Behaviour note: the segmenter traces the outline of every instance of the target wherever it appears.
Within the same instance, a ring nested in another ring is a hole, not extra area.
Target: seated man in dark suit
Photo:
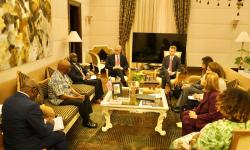
[[[48,120],[45,124],[43,114],[38,104],[31,100],[34,100],[39,92],[37,84],[32,80],[28,79],[24,81],[24,82],[21,88],[21,91],[8,98],[3,105],[2,112],[2,127],[4,139],[4,143],[5,149],[18,150],[39,150],[44,149],[53,148],[57,150],[67,150],[67,146],[65,134],[61,131],[53,131],[54,124],[54,120]]]
[[[179,68],[180,70],[181,62],[179,57],[175,55],[176,51],[176,46],[170,46],[169,51],[169,55],[164,57],[162,63],[162,68],[160,72],[160,76],[162,79],[162,89],[165,89],[166,85],[169,85],[170,87],[170,79],[174,79],[176,76],[177,71]]]
[[[69,56],[70,60],[71,68],[69,72],[68,73],[69,76],[73,82],[73,83],[80,84],[84,84],[91,85],[95,86],[95,97],[94,99],[96,103],[100,103],[100,99],[101,99],[104,93],[103,90],[102,83],[100,79],[90,79],[90,76],[92,73],[88,71],[88,69],[79,63],[77,61],[77,54],[75,53],[71,53]]]
[[[121,50],[122,48],[119,44],[114,50],[114,54],[111,55],[107,57],[105,66],[109,71],[109,76],[116,77],[117,77],[117,76],[121,78],[121,81],[124,86],[127,86],[127,83],[124,78],[125,72],[125,70],[127,70],[129,66],[127,60],[125,56],[121,54]]]

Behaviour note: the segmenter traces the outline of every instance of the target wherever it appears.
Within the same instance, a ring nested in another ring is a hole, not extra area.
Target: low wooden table
[[[156,80],[151,80],[149,81],[141,81],[140,83],[140,87],[145,88],[154,88],[152,89],[159,88],[160,87],[160,83]]]
[[[136,113],[136,112],[140,113],[147,112],[152,112],[159,113],[159,115],[157,123],[155,129],[155,131],[160,133],[163,137],[166,133],[166,131],[162,130],[162,125],[163,121],[167,116],[167,112],[169,109],[166,98],[165,93],[163,89],[156,89],[142,88],[144,89],[140,89],[140,91],[143,90],[143,94],[148,93],[153,93],[158,94],[158,97],[162,97],[157,99],[151,104],[153,105],[147,105],[147,101],[138,101],[138,105],[131,105],[129,102],[130,98],[129,100],[128,94],[127,96],[117,97],[114,100],[112,97],[112,91],[109,91],[104,98],[101,104],[102,108],[102,112],[104,116],[106,123],[106,125],[102,127],[102,131],[105,132],[109,129],[113,127],[111,122],[110,119],[110,112],[111,110],[128,111]],[[130,90],[126,87],[121,88],[124,92]],[[129,101],[125,104],[124,100]]]

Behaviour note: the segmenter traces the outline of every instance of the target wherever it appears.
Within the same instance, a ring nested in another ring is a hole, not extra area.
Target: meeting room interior
[[[250,0],[244,0],[0,0],[0,106],[0,150],[36,149],[103,150],[142,150],[197,149],[249,150],[250,130],[250,62]]]

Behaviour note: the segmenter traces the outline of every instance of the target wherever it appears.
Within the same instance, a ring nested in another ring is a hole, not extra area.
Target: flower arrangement
[[[136,81],[141,82],[144,78],[144,74],[140,71],[134,71],[132,74],[132,81]]]

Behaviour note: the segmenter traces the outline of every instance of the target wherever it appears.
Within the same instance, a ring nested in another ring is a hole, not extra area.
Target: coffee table
[[[110,111],[113,110],[124,111],[128,111],[136,113],[151,112],[159,113],[159,115],[157,123],[155,129],[155,131],[161,133],[159,134],[163,136],[166,135],[166,131],[162,130],[162,125],[163,121],[167,116],[167,112],[169,109],[167,102],[167,101],[164,90],[159,88],[160,89],[157,89],[143,88],[138,91],[143,91],[143,94],[155,94],[156,98],[154,101],[143,100],[139,100],[135,102],[138,104],[133,104],[133,106],[130,102],[130,99],[128,95],[129,91],[128,87],[122,87],[122,96],[116,97],[112,96],[112,91],[108,91],[101,104],[102,108],[102,112],[104,116],[106,124],[102,127],[102,131],[105,132],[109,129],[112,128],[112,124],[110,120]]]

